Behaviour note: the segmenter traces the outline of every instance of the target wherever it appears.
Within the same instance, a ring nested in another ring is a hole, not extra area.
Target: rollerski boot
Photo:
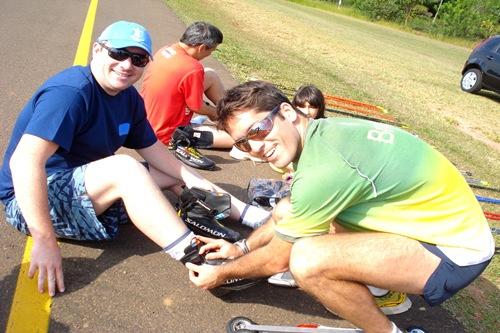
[[[190,245],[184,250],[185,255],[179,260],[184,264],[190,262],[197,265],[207,264],[208,265],[221,265],[229,261],[228,260],[218,259],[210,260],[199,254],[199,250],[203,244],[200,240],[194,238]],[[249,288],[261,281],[258,279],[244,279],[233,279],[225,281],[223,284],[215,288],[210,289],[209,292],[215,296],[219,298],[236,291],[240,291]]]
[[[237,241],[241,238],[241,234],[223,225],[218,221],[228,217],[231,206],[231,199],[229,195],[225,193],[216,193],[197,188],[193,188],[189,189],[185,188],[181,195],[177,206],[178,214],[186,224],[195,234],[213,238],[221,238],[231,242]]]
[[[196,148],[207,148],[211,147],[210,139],[205,138],[206,134],[212,135],[212,133],[203,131],[195,131],[189,126],[184,127],[178,127],[175,131],[169,145],[169,149],[173,150],[176,157],[185,164],[194,168],[205,170],[213,170],[215,167],[215,162],[201,154]]]

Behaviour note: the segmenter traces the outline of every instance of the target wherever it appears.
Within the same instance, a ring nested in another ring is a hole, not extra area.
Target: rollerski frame
[[[259,325],[248,318],[244,317],[234,317],[226,324],[226,333],[301,333],[362,333],[364,330],[351,328],[340,328],[323,326],[316,324],[303,324],[296,326],[283,326]],[[407,330],[408,333],[426,333],[422,328],[412,327]]]
[[[360,329],[344,328],[337,328],[329,327],[313,324],[305,324],[297,326],[283,326],[261,325],[256,324],[251,320],[245,317],[235,317],[229,321],[226,327],[226,333],[269,333],[273,332],[280,333],[347,333],[359,333],[364,332]]]

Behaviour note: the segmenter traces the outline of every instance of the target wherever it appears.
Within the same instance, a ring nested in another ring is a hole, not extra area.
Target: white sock
[[[378,297],[386,295],[388,292],[388,290],[386,289],[378,288],[373,286],[367,285],[366,285],[370,291],[370,292],[373,296]]]
[[[178,238],[173,242],[164,248],[164,251],[176,260],[180,260],[184,255],[184,249],[190,244],[192,240],[195,236],[193,232],[189,230],[186,232]]]
[[[241,223],[254,229],[258,228],[260,226],[266,222],[269,218],[272,212],[270,212],[258,207],[250,205],[246,205],[244,209],[241,213],[240,220]]]
[[[391,333],[403,333],[396,325],[394,322],[391,322],[393,327]]]

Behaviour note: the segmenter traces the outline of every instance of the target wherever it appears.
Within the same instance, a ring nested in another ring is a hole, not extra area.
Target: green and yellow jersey
[[[304,147],[297,165],[291,189],[292,217],[276,225],[276,232],[282,238],[292,242],[300,238],[329,233],[330,222],[334,220],[352,231],[375,231],[399,234],[424,242],[438,245],[447,254],[445,248],[458,248],[482,252],[476,259],[457,259],[465,265],[492,254],[493,242],[489,226],[473,193],[459,171],[439,152],[417,137],[399,128],[384,124],[357,119],[330,118],[311,121],[308,127]]]

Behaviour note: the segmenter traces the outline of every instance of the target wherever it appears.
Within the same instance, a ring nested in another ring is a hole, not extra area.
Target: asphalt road
[[[306,322],[313,322],[328,326],[340,325],[346,327],[348,323],[330,314],[319,304],[299,290],[275,287],[263,282],[256,286],[223,299],[216,298],[207,292],[196,288],[189,282],[186,269],[161,251],[130,224],[123,227],[118,239],[108,242],[86,243],[62,242],[63,263],[67,290],[53,299],[49,328],[51,332],[224,332],[227,320],[235,316],[247,316],[260,323],[293,325]],[[37,87],[50,76],[72,64],[90,0],[53,0],[41,1],[19,0],[1,0],[0,5],[0,32],[2,75],[0,82],[0,151],[3,156],[13,123],[19,111]],[[109,24],[120,19],[135,21],[144,25],[151,31],[155,50],[164,45],[178,40],[186,26],[159,0],[101,0],[98,5],[93,40]],[[9,314],[26,238],[7,225],[1,212],[0,233],[0,331],[4,331]],[[217,162],[218,169],[203,174],[242,199],[246,199],[245,190],[250,177],[266,178],[275,176],[267,165],[232,160],[225,151],[206,151],[205,154]],[[391,318],[399,325],[420,324],[432,332],[463,332],[464,328],[443,309],[426,307],[418,297],[413,297],[414,306],[408,313]],[[206,62],[219,71],[226,86],[233,86],[236,82],[222,65],[210,59]],[[250,230],[238,228],[245,233]]]

